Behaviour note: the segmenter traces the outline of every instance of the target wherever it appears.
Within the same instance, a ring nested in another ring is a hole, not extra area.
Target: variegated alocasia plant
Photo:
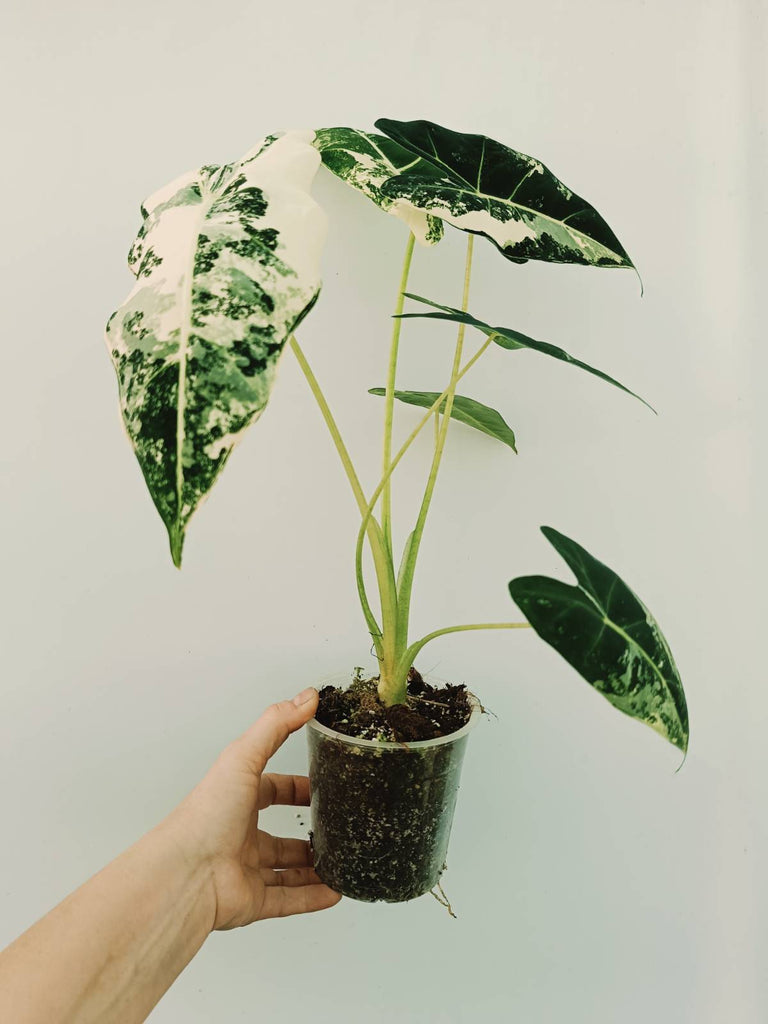
[[[467,308],[475,236],[486,237],[506,259],[516,264],[532,259],[598,267],[633,268],[627,252],[600,214],[539,162],[489,138],[450,131],[428,121],[398,122],[381,118],[376,133],[343,127],[268,136],[237,162],[201,167],[155,193],[142,207],[143,223],[128,259],[137,281],[126,302],[110,318],[106,336],[118,376],[123,417],[152,497],[167,527],[174,564],[179,565],[188,521],[218,477],[236,442],[267,405],[281,353],[290,346],[314,395],[339,454],[361,514],[356,551],[356,579],[362,607],[380,666],[379,695],[387,705],[405,701],[408,673],[424,645],[449,632],[532,627],[617,709],[647,724],[684,752],[688,742],[688,716],[682,683],[667,643],[651,614],[620,578],[575,542],[546,526],[542,530],[576,575],[577,587],[536,575],[512,580],[508,590],[529,621],[467,624],[440,628],[416,640],[409,636],[410,605],[417,558],[451,421],[461,422],[517,450],[514,431],[499,412],[457,391],[459,382],[492,345],[510,351],[529,349],[571,364],[639,398],[612,377],[570,355],[561,347],[476,318]],[[395,310],[385,386],[369,389],[384,400],[382,479],[366,496],[328,404],[294,333],[320,294],[319,260],[327,219],[309,192],[320,163],[383,210],[403,220],[409,231]],[[396,388],[401,323],[408,318],[431,318],[457,323],[457,336],[447,385],[426,393]],[[468,234],[464,286],[460,308],[409,294],[407,283],[415,242],[428,247],[442,240],[445,223]],[[430,422],[434,424],[434,451],[419,512],[396,565],[391,518],[391,476],[416,437]],[[403,445],[392,454],[392,426],[396,401],[426,410]],[[362,560],[366,538],[373,556],[380,610],[376,615],[367,592]],[[464,353],[467,326],[485,338],[469,359]],[[423,304],[417,311],[403,313],[406,297]]]

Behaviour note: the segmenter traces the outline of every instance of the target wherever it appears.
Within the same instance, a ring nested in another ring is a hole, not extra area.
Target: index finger
[[[305,776],[271,773],[264,773],[261,777],[258,795],[258,809],[261,810],[275,804],[283,805],[306,806],[310,805],[310,794],[309,779]]]

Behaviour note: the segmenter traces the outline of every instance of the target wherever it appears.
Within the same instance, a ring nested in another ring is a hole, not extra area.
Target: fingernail
[[[313,687],[308,687],[296,696],[293,699],[292,703],[298,707],[306,703],[317,695],[317,690]]]

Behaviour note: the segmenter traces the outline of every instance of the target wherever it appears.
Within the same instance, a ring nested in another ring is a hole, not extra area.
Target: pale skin
[[[272,705],[244,734],[227,746],[204,778],[169,816],[68,897],[0,953],[0,1020],[23,1024],[132,1024],[143,1021],[213,931],[231,929],[258,921],[331,908],[342,896],[321,883],[312,867],[312,853],[306,840],[275,837],[259,828],[258,812],[273,804],[309,805],[309,782],[307,777],[266,773],[266,763],[287,738],[315,715],[318,693],[312,687],[293,699]]]

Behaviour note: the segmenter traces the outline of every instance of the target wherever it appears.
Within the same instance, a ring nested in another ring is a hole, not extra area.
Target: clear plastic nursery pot
[[[415,898],[435,888],[444,869],[467,738],[482,712],[479,701],[471,694],[472,713],[464,727],[443,737],[406,743],[386,742],[352,737],[329,728],[312,719],[307,726],[311,794],[311,839],[316,870],[322,881],[345,896],[364,901],[402,902]],[[348,675],[323,680],[323,685],[345,685]]]

